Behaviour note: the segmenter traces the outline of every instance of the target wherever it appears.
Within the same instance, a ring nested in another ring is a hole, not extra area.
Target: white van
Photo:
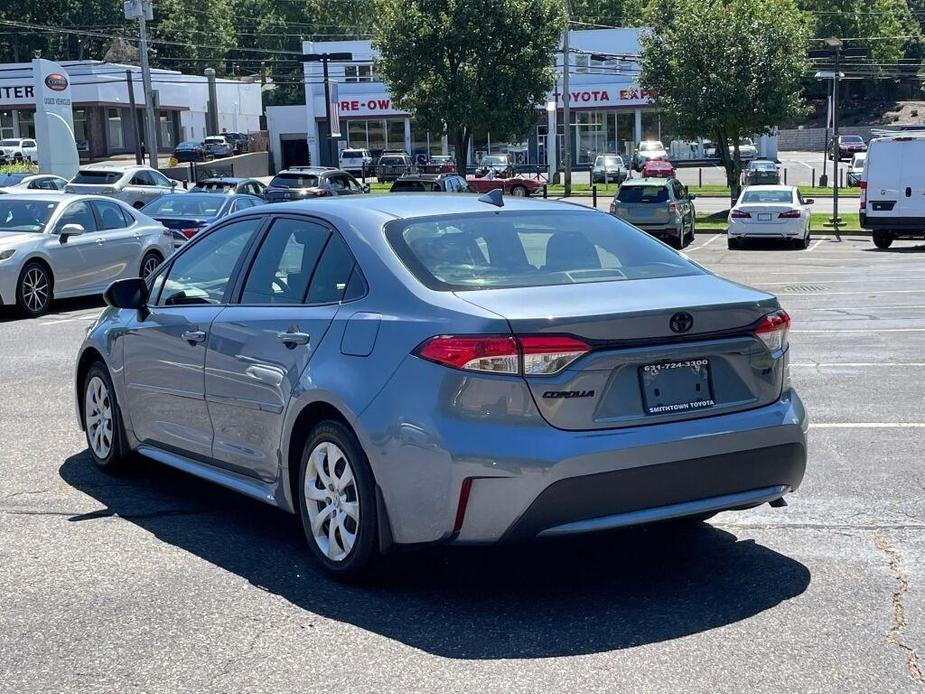
[[[867,156],[861,179],[860,220],[861,227],[872,231],[873,241],[878,248],[888,248],[894,239],[925,238],[925,167],[922,163],[925,159],[925,132],[915,131],[872,139],[869,144]]]

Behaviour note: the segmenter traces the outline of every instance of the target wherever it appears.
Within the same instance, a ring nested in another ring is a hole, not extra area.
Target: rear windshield
[[[620,166],[621,160],[616,156],[598,156],[595,161],[594,166]]]
[[[793,197],[791,191],[787,190],[747,190],[742,194],[741,202],[748,203],[791,203]]]
[[[365,156],[362,150],[344,150],[340,155],[344,158],[352,158]]]
[[[389,165],[393,165],[402,164],[406,163],[404,157],[396,156],[384,156],[380,158],[380,164]]]
[[[0,147],[15,147],[19,146],[20,140],[14,139],[5,139],[0,141]]]
[[[417,278],[429,288],[447,291],[557,285],[704,274],[702,270],[646,234],[608,215],[590,212],[553,210],[541,212],[483,213],[434,217],[418,220],[397,220],[386,225],[387,237],[398,255]]]
[[[280,174],[272,179],[270,183],[270,187],[295,188],[308,188],[317,186],[319,181],[318,176],[313,174]]]
[[[639,147],[639,151],[655,151],[665,149],[661,143],[653,142],[642,142]]]
[[[842,142],[851,143],[863,143],[863,139],[859,136],[841,136]]]
[[[426,192],[434,190],[433,184],[410,180],[406,181],[399,180],[394,182],[391,188],[391,192]]]
[[[178,144],[176,149],[190,149],[197,148],[201,147],[201,143],[193,141],[186,141]]]
[[[70,182],[77,184],[91,184],[102,185],[115,183],[123,177],[123,172],[113,172],[88,170],[86,171],[79,171],[75,177]]]
[[[0,200],[0,232],[39,232],[43,231],[58,202],[41,201],[16,198],[12,196],[2,196]]]
[[[623,185],[620,189],[617,195],[617,200],[624,203],[658,203],[667,202],[669,198],[668,188],[664,185],[637,185],[627,186]]]
[[[225,197],[206,194],[182,193],[162,196],[154,200],[143,208],[143,212],[148,215],[169,216],[211,217],[216,215],[225,202]]]
[[[776,170],[776,166],[773,162],[765,161],[757,161],[753,162],[749,165],[752,170],[756,170],[767,171]]]

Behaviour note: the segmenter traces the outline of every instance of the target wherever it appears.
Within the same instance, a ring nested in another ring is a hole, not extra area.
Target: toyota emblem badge
[[[670,318],[669,325],[672,331],[676,333],[683,333],[687,332],[692,328],[694,320],[692,315],[689,313],[681,311],[683,312],[677,312]]]

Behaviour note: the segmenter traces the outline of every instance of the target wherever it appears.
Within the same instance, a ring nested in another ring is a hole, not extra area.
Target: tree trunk
[[[469,133],[468,128],[460,127],[452,130],[450,134],[450,138],[454,146],[457,171],[461,176],[465,177],[468,161],[467,162]]]
[[[741,163],[739,149],[739,137],[735,133],[731,138],[726,131],[720,130],[716,132],[717,140],[717,150],[727,178],[727,185],[730,190],[730,206],[735,205],[741,190],[740,180],[741,176]],[[729,152],[730,142],[734,152]]]

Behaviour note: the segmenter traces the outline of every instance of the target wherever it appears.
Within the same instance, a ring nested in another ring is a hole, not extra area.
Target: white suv
[[[81,167],[77,174],[65,188],[67,193],[105,195],[119,199],[138,209],[158,197],[175,191],[179,185],[178,181],[170,179],[155,169],[138,165],[122,166],[107,164],[100,164]]]
[[[0,140],[0,161],[33,161],[37,160],[37,145],[35,139],[28,139],[12,138]]]

